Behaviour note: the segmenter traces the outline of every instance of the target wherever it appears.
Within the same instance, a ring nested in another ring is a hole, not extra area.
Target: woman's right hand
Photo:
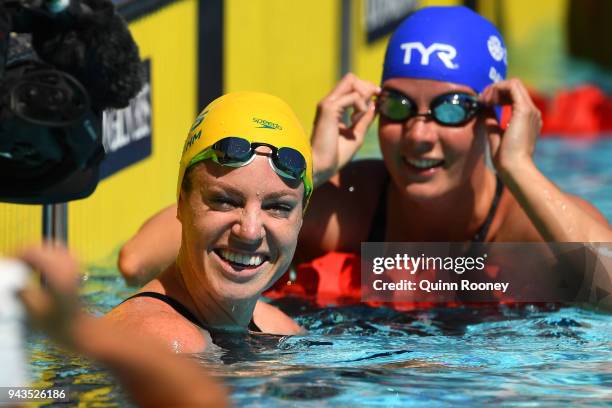
[[[79,273],[79,264],[64,246],[58,242],[46,242],[45,244],[29,247],[18,257],[39,272],[45,284],[38,287],[30,285],[19,294],[28,312],[29,320],[34,327],[41,330],[59,343],[70,348],[80,350],[81,346],[79,334],[88,330],[90,317],[85,315],[80,308],[78,295]]]
[[[368,128],[375,116],[375,105],[372,97],[380,93],[380,88],[372,83],[358,78],[353,73],[347,73],[326,98],[321,100],[317,106],[317,111],[311,141],[313,154],[314,182],[315,187],[321,185],[337,173],[342,167],[348,163],[362,144]],[[354,108],[350,121],[350,126],[345,125],[343,121],[344,112],[350,108]]]

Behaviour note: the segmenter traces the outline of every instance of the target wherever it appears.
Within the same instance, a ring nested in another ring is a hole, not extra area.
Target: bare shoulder
[[[353,186],[358,187],[363,190],[379,189],[382,184],[388,178],[388,173],[382,159],[366,159],[353,161],[346,165],[335,179],[340,186]]]
[[[372,193],[380,192],[388,176],[383,160],[370,159],[366,160],[353,161],[348,164],[336,175],[326,183],[317,188],[314,192],[309,210],[314,215],[318,214],[318,210],[329,208],[330,200],[347,199],[357,199],[370,197]],[[351,209],[356,206],[350,206]]]
[[[255,323],[263,332],[272,334],[285,335],[294,335],[304,333],[304,329],[298,325],[295,321],[275,306],[273,306],[260,300],[257,303],[253,315],[253,319]]]
[[[308,260],[331,251],[359,251],[360,243],[366,240],[370,225],[370,221],[376,208],[380,194],[388,177],[382,160],[361,160],[350,163],[328,182],[322,185],[314,191],[309,207],[305,215],[304,222],[300,235],[300,239],[296,256],[298,261]]]
[[[119,329],[123,327],[128,327],[135,332],[158,339],[167,344],[172,351],[184,353],[194,353],[204,351],[208,342],[206,332],[194,325],[167,305],[155,299],[142,297],[129,300],[116,307],[103,318]]]

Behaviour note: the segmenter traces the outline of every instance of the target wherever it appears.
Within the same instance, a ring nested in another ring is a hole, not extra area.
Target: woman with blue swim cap
[[[532,158],[536,138],[541,127],[541,117],[520,79],[506,80],[507,51],[500,33],[489,21],[465,7],[429,7],[417,11],[407,18],[392,35],[386,52],[381,88],[349,74],[319,104],[312,140],[316,194],[306,218],[298,251],[301,259],[309,259],[333,251],[359,252],[361,241],[610,241],[612,234],[606,219],[588,202],[562,192],[537,169]],[[362,143],[368,126],[379,113],[379,141],[384,161],[349,161]],[[510,105],[513,113],[505,131],[499,126],[500,105]],[[348,108],[354,108],[352,127],[346,128],[341,121],[342,113]],[[486,166],[487,149],[490,153],[495,171]]]
[[[315,194],[305,218],[294,260],[295,264],[336,252],[359,254],[361,242],[391,241],[400,242],[445,241],[554,241],[603,242],[612,241],[612,232],[606,220],[590,203],[561,191],[536,168],[531,157],[541,125],[541,117],[520,79],[506,79],[507,53],[502,36],[489,21],[465,7],[428,7],[416,11],[401,24],[390,39],[385,58],[381,88],[348,73],[318,105],[312,140]],[[168,238],[178,226],[168,221],[173,210],[167,209],[145,226],[122,250],[119,262],[120,271],[128,278],[145,277],[163,264],[177,248]],[[352,161],[377,113],[380,117],[378,133],[383,160]],[[501,129],[499,120],[501,104],[511,106],[512,113],[507,129]],[[151,235],[162,229],[167,232],[164,243],[157,244],[155,253],[148,249]],[[347,127],[342,121],[343,113],[353,108],[352,125]],[[491,156],[494,169],[486,165],[486,154]],[[319,273],[328,273],[324,266]]]

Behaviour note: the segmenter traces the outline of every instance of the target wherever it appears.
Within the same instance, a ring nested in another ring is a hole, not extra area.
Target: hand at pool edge
[[[80,310],[77,291],[78,287],[78,272],[80,268],[77,261],[62,244],[49,242],[37,246],[29,247],[17,256],[35,270],[39,271],[45,283],[45,287],[35,287],[31,285],[26,288],[19,294],[25,306],[31,323],[35,328],[44,332],[60,344],[72,348],[78,348],[76,337],[76,328],[85,316]]]
[[[127,331],[121,331],[102,320],[94,318],[80,309],[78,299],[78,263],[63,245],[48,243],[27,249],[18,257],[40,272],[47,282],[47,288],[29,287],[19,293],[33,323],[59,343],[98,361],[105,365],[117,375],[138,405],[146,407],[167,406],[201,406],[220,407],[229,406],[227,390],[207,375],[204,368],[193,361],[171,354],[158,342]]]

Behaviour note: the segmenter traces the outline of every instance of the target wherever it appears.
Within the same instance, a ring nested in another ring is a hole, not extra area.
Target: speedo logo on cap
[[[267,120],[254,117],[253,116],[252,121],[257,124],[258,124],[257,128],[273,129],[278,130],[283,130],[282,126],[276,123]]]
[[[405,51],[403,63],[409,65],[413,60],[413,52],[420,54],[420,58],[419,63],[425,66],[429,65],[431,55],[435,53],[435,54],[448,69],[457,69],[459,66],[453,62],[453,60],[457,54],[456,48],[448,44],[438,43],[434,43],[427,47],[426,48],[422,42],[408,42],[400,45],[400,48]]]

